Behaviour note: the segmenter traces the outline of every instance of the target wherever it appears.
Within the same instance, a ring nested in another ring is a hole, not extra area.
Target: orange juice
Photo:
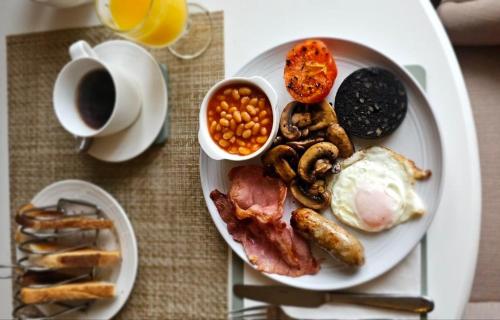
[[[184,0],[110,0],[110,4],[109,8],[114,21],[120,31],[124,32],[124,35],[134,40],[149,46],[158,47],[166,46],[174,42],[183,32],[186,24],[188,15],[186,1]]]

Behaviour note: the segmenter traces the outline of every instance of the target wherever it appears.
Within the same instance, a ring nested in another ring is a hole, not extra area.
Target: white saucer
[[[64,180],[52,184],[46,187],[35,196],[31,202],[36,206],[43,206],[55,204],[61,198],[80,200],[86,201],[97,205],[108,219],[112,220],[114,224],[114,232],[100,233],[100,247],[109,250],[120,250],[122,258],[120,266],[99,272],[103,280],[113,282],[116,286],[116,296],[114,299],[95,301],[87,311],[70,313],[72,319],[112,319],[124,305],[128,299],[133,287],[136,278],[138,266],[138,251],[136,238],[131,224],[124,210],[118,202],[109,193],[97,186],[88,182],[77,180]],[[17,254],[23,254],[18,251]]]
[[[121,67],[123,74],[134,82],[142,98],[142,110],[136,121],[128,128],[113,135],[94,139],[90,148],[88,154],[100,160],[111,162],[120,162],[132,159],[145,151],[155,140],[163,126],[166,116],[168,104],[167,87],[159,66],[155,59],[143,48],[131,42],[123,40],[112,40],[97,45],[94,49],[99,57],[105,62]]]

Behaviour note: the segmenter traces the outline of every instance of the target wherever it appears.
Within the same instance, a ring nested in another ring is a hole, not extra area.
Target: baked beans
[[[270,103],[265,94],[257,87],[249,84],[239,85],[229,85],[218,90],[209,103],[207,113],[208,125],[211,138],[223,149],[231,154],[246,155],[253,153],[262,147],[268,139],[272,128],[272,111]]]

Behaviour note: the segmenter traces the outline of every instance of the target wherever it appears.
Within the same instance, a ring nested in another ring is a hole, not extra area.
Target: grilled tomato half
[[[337,68],[332,54],[323,41],[311,39],[300,43],[294,46],[287,54],[284,72],[285,85],[288,91],[293,98],[298,101],[306,104],[319,102],[325,98],[331,90],[334,81],[337,75]]]

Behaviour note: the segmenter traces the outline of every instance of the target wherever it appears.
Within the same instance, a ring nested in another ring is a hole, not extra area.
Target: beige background
[[[500,47],[496,47],[457,47],[456,52],[464,75],[474,114],[480,151],[483,199],[481,238],[478,261],[474,283],[471,295],[471,303],[466,307],[465,317],[471,319],[500,319],[500,178]],[[455,155],[458,162],[461,155]]]
[[[474,285],[471,295],[471,301],[500,301],[500,169],[500,47],[489,47],[471,48],[457,48],[457,53],[465,78],[473,109],[479,141],[482,177],[483,207],[480,249]],[[460,155],[456,155],[459,162]]]

